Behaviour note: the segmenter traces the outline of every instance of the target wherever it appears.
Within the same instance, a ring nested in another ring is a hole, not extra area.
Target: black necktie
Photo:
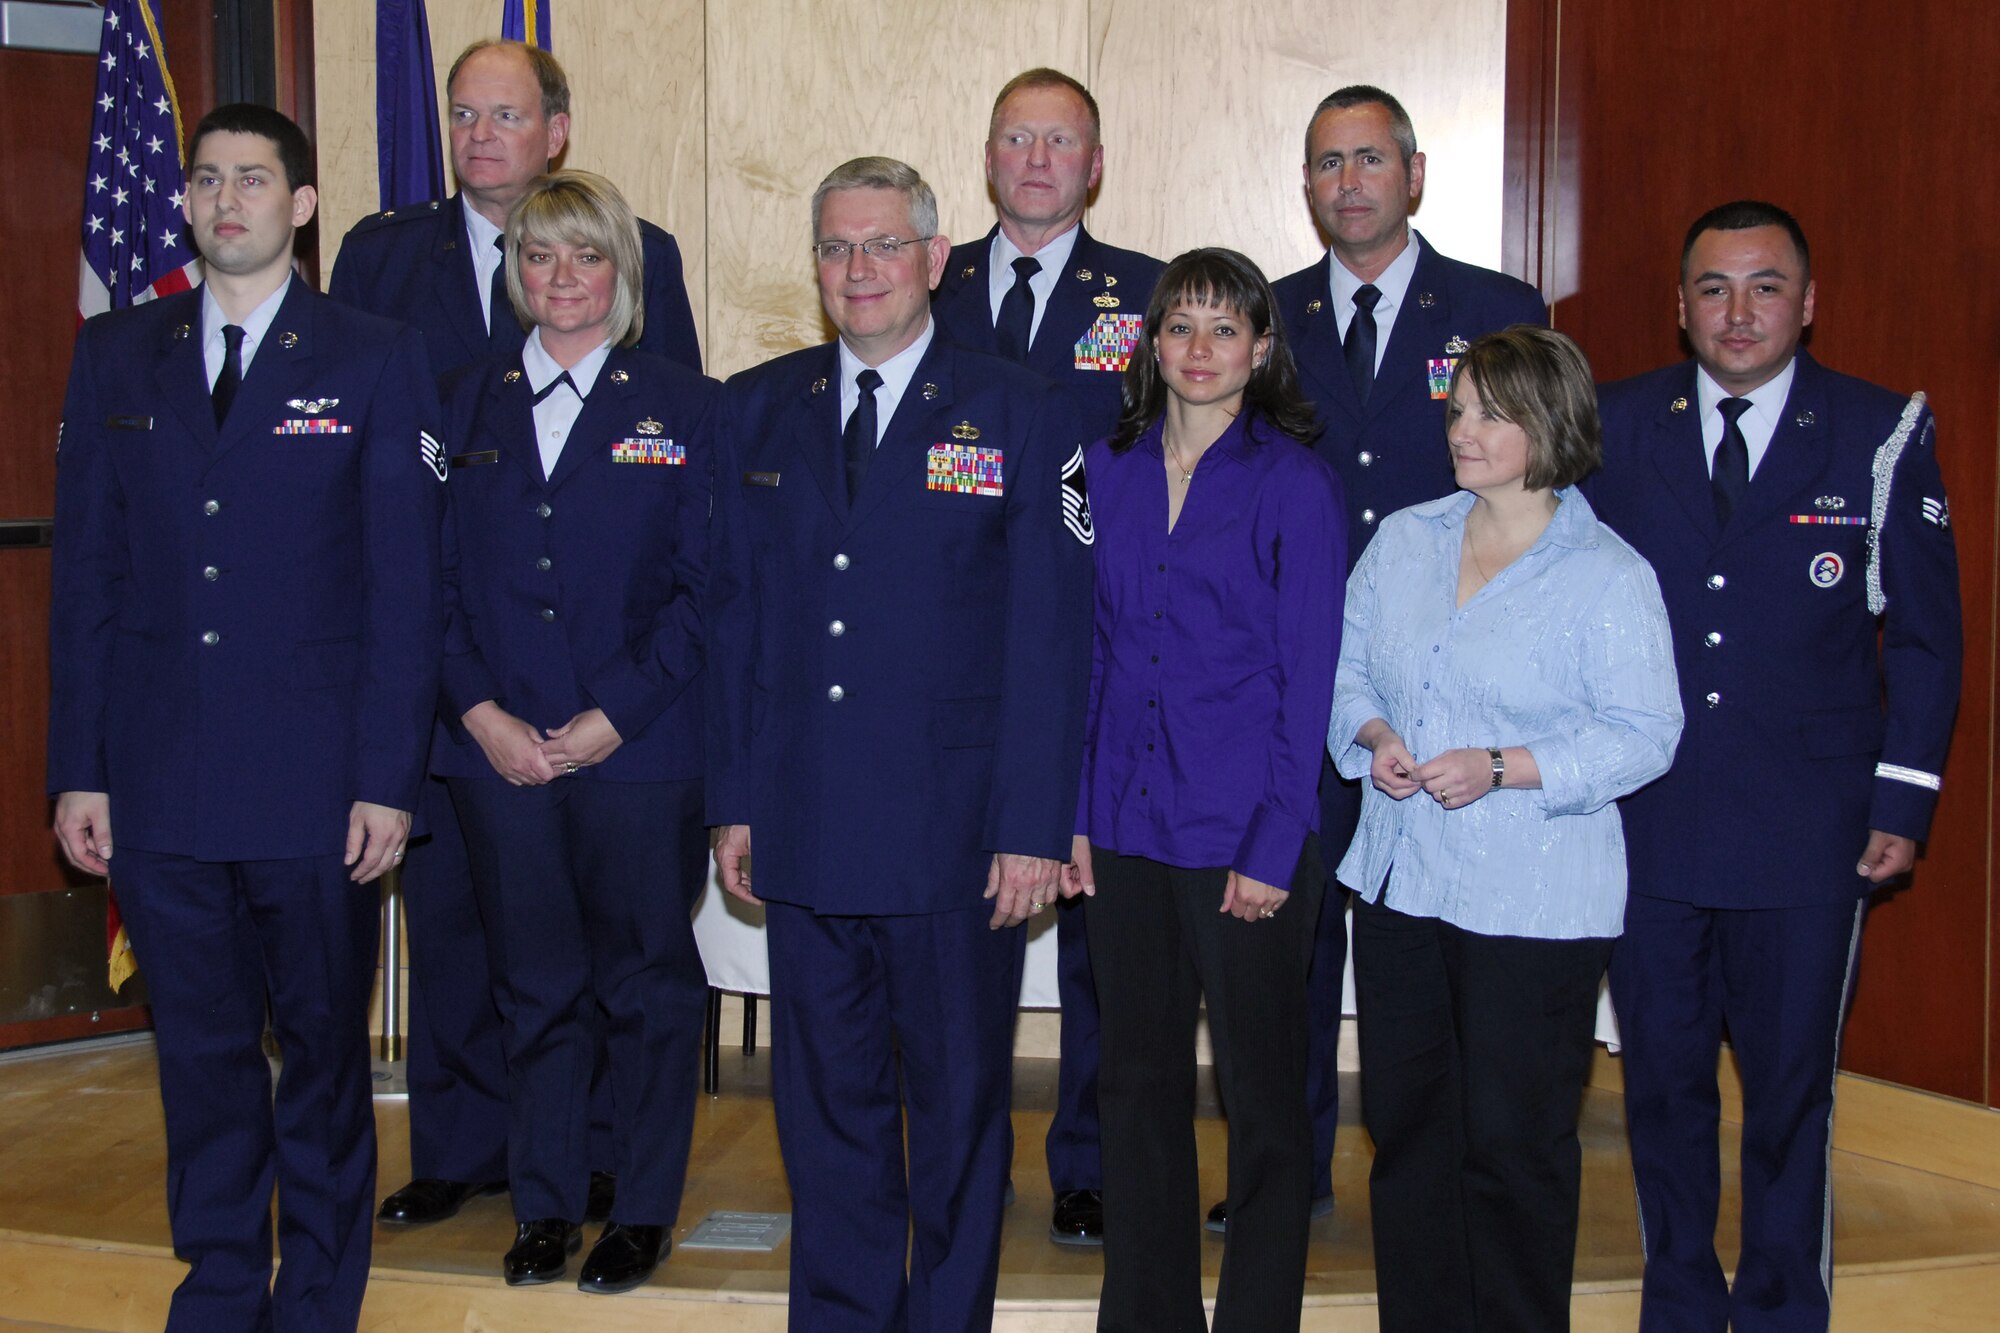
[[[877,443],[877,414],[874,392],[883,382],[879,373],[871,368],[865,368],[855,377],[859,395],[856,407],[848,419],[843,432],[843,450],[850,503],[856,498]]]
[[[534,394],[531,406],[539,406],[558,386],[567,385],[582,401],[583,395],[567,372],[565,370]]]
[[[1719,527],[1726,527],[1731,513],[1749,486],[1749,467],[1747,443],[1738,425],[1739,417],[1752,406],[1749,399],[1732,397],[1721,400],[1718,407],[1723,419],[1723,433],[1715,454],[1712,472],[1712,490]]]
[[[1355,292],[1356,309],[1349,325],[1343,345],[1344,357],[1358,399],[1363,405],[1367,402],[1375,374],[1377,354],[1377,328],[1373,312],[1381,296],[1380,290],[1371,284],[1364,284]]]
[[[241,350],[245,332],[241,326],[225,325],[222,330],[225,346],[222,366],[212,389],[212,401],[216,423],[219,429],[227,416],[241,383]]]
[[[494,238],[494,248],[502,252],[502,262],[494,268],[490,281],[488,321],[489,347],[494,350],[509,350],[516,344],[513,332],[518,326],[507,289],[503,234]]]
[[[1030,345],[1034,318],[1035,299],[1030,283],[1032,278],[1042,270],[1039,261],[1026,256],[1015,259],[1012,263],[1015,279],[1013,286],[1003,297],[996,326],[996,343],[999,354],[1016,362],[1024,362]]]

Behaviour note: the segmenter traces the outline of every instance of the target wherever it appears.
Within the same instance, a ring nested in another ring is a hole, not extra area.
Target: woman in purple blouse
[[[1311,1132],[1306,1100],[1308,959],[1325,876],[1316,840],[1318,780],[1338,654],[1346,538],[1339,479],[1305,444],[1316,431],[1264,277],[1250,260],[1228,249],[1202,249],[1179,256],[1160,277],[1123,385],[1125,407],[1116,433],[1087,452],[1097,578],[1091,691],[1074,860],[1064,892],[1090,894],[1086,922],[1101,1011],[1100,1107],[1106,1218],[1100,1330],[1204,1330],[1194,1115],[1196,1022],[1204,995],[1230,1127],[1229,1232],[1216,1303],[1215,1331],[1298,1328],[1307,1246]]]

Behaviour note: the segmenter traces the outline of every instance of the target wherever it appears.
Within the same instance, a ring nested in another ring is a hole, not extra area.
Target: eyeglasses
[[[828,240],[815,243],[811,248],[821,264],[845,263],[856,249],[869,258],[879,262],[891,260],[906,246],[922,244],[933,237],[927,236],[904,241],[893,237],[877,237],[858,243],[841,240]]]

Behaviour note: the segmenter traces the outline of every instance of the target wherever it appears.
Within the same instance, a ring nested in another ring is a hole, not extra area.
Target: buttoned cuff
[[[1311,831],[1310,820],[1301,818],[1265,801],[1253,810],[1232,865],[1237,872],[1280,889],[1289,890],[1307,836]]]

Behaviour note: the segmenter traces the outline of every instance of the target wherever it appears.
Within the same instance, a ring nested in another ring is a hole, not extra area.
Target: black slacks
[[[1579,1108],[1591,1060],[1597,995],[1612,947],[1612,939],[1547,940],[1484,935],[1361,900],[1357,894],[1354,944],[1365,1122],[1375,1145],[1370,1191],[1380,1322],[1383,1333],[1547,1332],[1568,1329],[1580,1182]]]
[[[1097,892],[1086,907],[1091,960],[1099,997],[1102,1051],[1099,1091],[1105,1207],[1105,1275],[1099,1307],[1099,1330],[1139,1333],[1195,1333],[1206,1328],[1200,1282],[1201,1217],[1193,1117],[1196,1084],[1195,1029],[1204,994],[1229,1127],[1229,1226],[1215,1312],[1215,1333],[1269,1333],[1298,1328],[1307,1253],[1312,1138],[1306,1096],[1309,1020],[1305,981],[1325,881],[1316,839],[1308,837],[1282,909],[1269,919],[1246,922],[1220,912],[1227,868],[1186,869],[1092,847]]]

